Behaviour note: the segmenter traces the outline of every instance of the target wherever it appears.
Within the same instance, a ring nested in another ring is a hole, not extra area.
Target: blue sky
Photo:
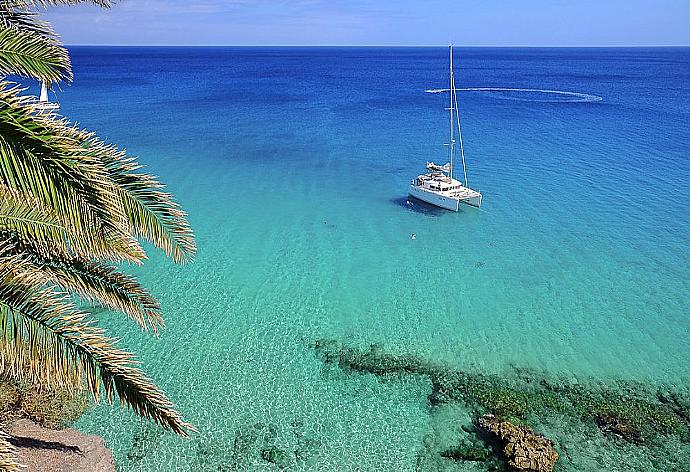
[[[171,44],[194,45],[444,45],[450,43],[469,46],[494,45],[553,46],[690,45],[690,0],[386,0],[122,0],[110,11],[90,6],[50,8],[44,16],[52,22],[67,44]]]

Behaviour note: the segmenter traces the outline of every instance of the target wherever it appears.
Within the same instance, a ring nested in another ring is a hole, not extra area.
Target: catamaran
[[[449,162],[443,165],[427,162],[426,167],[428,172],[420,175],[410,183],[409,195],[436,206],[458,212],[460,203],[463,203],[480,208],[482,201],[482,195],[479,191],[471,189],[468,184],[462,136],[461,131],[453,65],[453,49],[452,44],[449,48],[450,52],[450,74],[449,87],[450,105],[448,109],[450,113],[450,127],[448,149],[449,147]],[[457,149],[455,134],[456,128],[464,180],[460,181],[453,178],[454,164],[456,159]]]

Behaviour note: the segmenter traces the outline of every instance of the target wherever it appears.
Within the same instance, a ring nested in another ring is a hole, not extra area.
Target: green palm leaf
[[[99,305],[105,308],[124,313],[145,330],[151,329],[157,334],[164,324],[160,311],[160,304],[152,295],[131,276],[121,272],[116,266],[100,262],[80,259],[73,257],[67,252],[63,253],[54,251],[46,256],[45,246],[30,240],[20,240],[15,234],[0,232],[0,257],[18,257],[22,263],[41,274],[47,284],[52,284],[69,293],[78,296],[82,301]]]
[[[29,101],[18,96],[16,88],[7,89],[7,84],[0,83],[0,183],[37,199],[44,205],[69,221],[80,238],[73,243],[83,251],[92,251],[93,257],[123,259],[137,262],[145,257],[144,252],[131,234],[118,192],[102,163],[93,156],[94,151],[73,137],[75,131],[66,121],[38,113]]]
[[[44,208],[36,201],[0,185],[0,235],[5,235],[5,238],[17,241],[32,247],[33,251],[44,257],[57,254],[67,255],[71,252],[67,242],[67,232],[61,220],[52,212]]]
[[[160,306],[157,300],[131,276],[122,273],[114,266],[96,262],[87,262],[73,259],[61,261],[54,261],[37,260],[33,263],[34,269],[42,273],[46,280],[69,292],[77,295],[86,301],[99,304],[107,308],[125,313],[144,329],[151,328],[156,334],[164,323],[160,313]]]
[[[22,29],[12,26],[0,25],[0,74],[7,75],[14,75],[33,78],[46,82],[56,82],[62,80],[71,80],[72,76],[70,59],[67,50],[52,38],[28,29]]]
[[[183,436],[194,428],[183,421],[168,398],[139,370],[132,355],[123,351],[75,305],[75,300],[123,312],[146,329],[158,330],[163,324],[158,302],[132,277],[122,273],[112,261],[141,262],[146,256],[137,238],[150,241],[179,263],[190,260],[197,248],[185,214],[155,177],[139,171],[141,167],[131,156],[52,113],[43,112],[33,98],[21,97],[22,90],[0,79],[0,375],[69,388],[84,380],[97,400],[102,390],[110,402],[117,394],[121,404]],[[69,55],[50,25],[37,17],[35,8],[89,3],[104,7],[113,5],[110,0],[0,0],[0,75],[18,75],[50,82],[72,79]],[[15,467],[11,451],[0,436],[0,471]]]
[[[135,172],[142,167],[131,158],[127,158],[124,153],[114,150],[104,153],[100,156],[112,178],[118,186],[118,190],[128,219],[136,236],[142,237],[151,242],[164,251],[177,262],[188,262],[196,252],[196,246],[193,234],[187,220],[186,215],[172,199],[171,195],[162,191],[165,187],[151,175]]]
[[[19,466],[15,461],[17,450],[8,440],[10,436],[0,430],[0,471],[5,472],[12,472],[18,470]]]
[[[138,261],[143,257],[143,252],[136,242],[123,229],[125,225],[124,217],[116,216],[106,210],[108,206],[116,207],[111,196],[102,201],[103,187],[96,189],[92,182],[84,185],[78,184],[80,180],[88,181],[88,177],[74,175],[70,170],[53,165],[48,161],[30,153],[15,142],[8,141],[0,130],[0,180],[3,184],[37,200],[44,206],[49,208],[64,221],[65,225],[71,225],[73,238],[70,242],[76,253],[101,258],[111,258]],[[112,190],[106,185],[106,190]]]
[[[38,34],[59,44],[59,38],[49,23],[39,19],[37,12],[29,10],[26,5],[22,5],[21,2],[10,0],[0,0],[0,26],[9,27],[14,27],[21,30]]]
[[[163,250],[177,262],[189,262],[197,250],[194,237],[185,214],[173,200],[171,195],[163,191],[165,187],[154,177],[148,174],[138,172],[142,167],[135,159],[116,147],[102,142],[93,133],[72,127],[66,127],[60,131],[80,144],[81,148],[104,165],[105,170],[114,184],[123,206],[130,229],[134,235],[145,239]]]
[[[118,2],[117,1],[105,0],[0,0],[0,8],[11,10],[19,10],[26,11],[30,9],[54,7],[55,6],[71,6],[83,4],[89,4],[105,8],[109,8]]]
[[[101,388],[105,393],[106,399],[111,402],[116,394],[122,406],[129,406],[138,414],[178,433],[184,435],[193,428],[183,421],[168,398],[135,366],[136,362],[130,353],[118,349],[113,340],[109,338],[66,298],[50,288],[41,288],[45,281],[40,273],[25,267],[18,258],[6,258],[0,264],[0,325],[3,337],[1,343],[16,345],[16,350],[4,349],[5,358],[3,364],[6,373],[43,382],[70,384],[76,376],[83,377],[95,398],[99,399]],[[27,365],[31,367],[28,372],[22,371]],[[15,357],[8,358],[11,351]]]
[[[92,4],[104,8],[108,8],[115,4],[117,1],[103,0],[12,0],[27,6],[39,7],[60,6],[68,6],[82,4]]]

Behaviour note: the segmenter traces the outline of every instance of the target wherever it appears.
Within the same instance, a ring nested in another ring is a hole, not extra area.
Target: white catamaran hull
[[[410,185],[409,190],[409,195],[433,205],[452,211],[458,211],[459,207],[459,200],[454,198],[442,196],[436,193],[414,185]]]
[[[464,203],[474,207],[479,208],[481,207],[482,197],[481,193],[480,195],[471,197],[471,198],[461,201]]]

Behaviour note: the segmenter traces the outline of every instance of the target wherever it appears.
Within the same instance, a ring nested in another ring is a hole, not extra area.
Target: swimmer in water
[[[412,233],[410,237],[411,240],[416,240],[416,233]]]

